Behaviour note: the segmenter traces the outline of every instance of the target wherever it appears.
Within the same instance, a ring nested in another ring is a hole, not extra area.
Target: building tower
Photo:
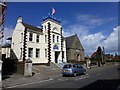
[[[61,22],[60,21],[53,18],[53,17],[47,16],[49,17],[44,18],[42,24],[43,28],[43,32],[46,37],[47,35],[47,41],[44,43],[46,43],[46,47],[48,52],[47,51],[48,56],[47,57],[49,63],[50,61],[55,63],[59,63],[63,61],[62,58],[63,60],[63,53],[62,55],[63,51],[62,41],[63,43],[62,38],[62,29]]]

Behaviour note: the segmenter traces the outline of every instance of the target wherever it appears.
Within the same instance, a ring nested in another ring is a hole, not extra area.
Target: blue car
[[[62,69],[62,74],[63,76],[68,75],[73,75],[74,77],[78,75],[83,74],[85,75],[86,74],[86,70],[81,66],[83,65],[77,64],[65,64],[63,68]]]

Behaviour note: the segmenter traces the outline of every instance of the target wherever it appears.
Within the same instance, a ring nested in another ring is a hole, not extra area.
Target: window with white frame
[[[64,60],[64,51],[62,51],[62,56]]]
[[[36,42],[39,43],[39,35],[36,35]]]
[[[28,57],[31,57],[29,58],[33,57],[33,48],[28,48]]]
[[[57,44],[59,41],[59,36],[57,36]]]
[[[36,49],[36,58],[39,58],[40,56],[40,49]]]
[[[45,58],[47,58],[47,49],[45,49]]]
[[[55,43],[55,35],[53,35],[53,43]]]
[[[47,35],[45,35],[45,43],[47,43]]]
[[[21,33],[21,44],[23,41],[23,33]]]
[[[29,41],[32,41],[33,39],[33,33],[30,32],[29,35]]]
[[[44,26],[45,28],[45,32],[46,30],[46,25]]]

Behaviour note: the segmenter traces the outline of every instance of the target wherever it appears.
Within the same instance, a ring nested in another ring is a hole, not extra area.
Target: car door
[[[77,66],[78,68],[79,74],[83,73],[83,69],[81,65],[78,64]]]
[[[79,73],[79,69],[78,69],[76,64],[73,64],[73,69],[75,73],[76,71],[77,75]]]

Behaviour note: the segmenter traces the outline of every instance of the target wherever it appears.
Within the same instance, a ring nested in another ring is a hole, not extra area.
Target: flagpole
[[[52,11],[51,16],[52,14],[52,20],[53,18],[53,8],[52,6]]]
[[[53,18],[53,13],[52,15],[52,20]]]
[[[55,15],[55,10],[52,6],[52,19],[53,17],[54,13]]]

